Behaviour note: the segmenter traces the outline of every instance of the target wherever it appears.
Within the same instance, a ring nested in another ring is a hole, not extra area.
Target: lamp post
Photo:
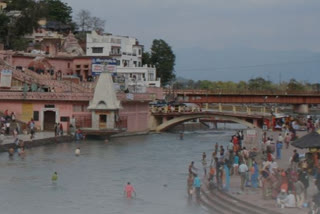
[[[262,99],[264,99],[264,104],[263,108],[264,110],[262,120],[263,124],[262,125],[263,130],[266,131],[268,127],[265,125],[264,116],[265,118],[266,108],[266,102],[268,98],[268,96],[266,96]]]

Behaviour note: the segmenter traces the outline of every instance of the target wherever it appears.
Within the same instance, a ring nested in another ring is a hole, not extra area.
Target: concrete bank
[[[58,136],[56,137],[49,137],[38,139],[24,141],[25,148],[39,147],[40,146],[57,144],[61,143],[65,143],[74,141],[74,137],[72,136]],[[0,152],[7,152],[10,147],[15,148],[16,145],[13,143],[6,143],[0,145]]]

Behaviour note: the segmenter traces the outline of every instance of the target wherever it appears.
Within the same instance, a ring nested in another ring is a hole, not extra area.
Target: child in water
[[[57,172],[54,172],[51,179],[54,184],[57,180],[58,178]]]

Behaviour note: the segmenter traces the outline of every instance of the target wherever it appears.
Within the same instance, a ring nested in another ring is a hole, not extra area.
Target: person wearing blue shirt
[[[195,176],[193,185],[195,189],[196,195],[198,197],[200,197],[200,191],[201,185],[201,181],[197,174]]]

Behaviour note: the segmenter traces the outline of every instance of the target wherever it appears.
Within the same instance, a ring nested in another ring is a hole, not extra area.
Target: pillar
[[[219,112],[222,112],[222,106],[220,102],[219,105]]]
[[[259,127],[259,123],[258,119],[253,119],[253,124],[255,127]]]
[[[299,105],[295,105],[293,106],[293,110],[295,113],[304,114],[308,114],[309,112],[309,108],[308,104],[297,104]]]

